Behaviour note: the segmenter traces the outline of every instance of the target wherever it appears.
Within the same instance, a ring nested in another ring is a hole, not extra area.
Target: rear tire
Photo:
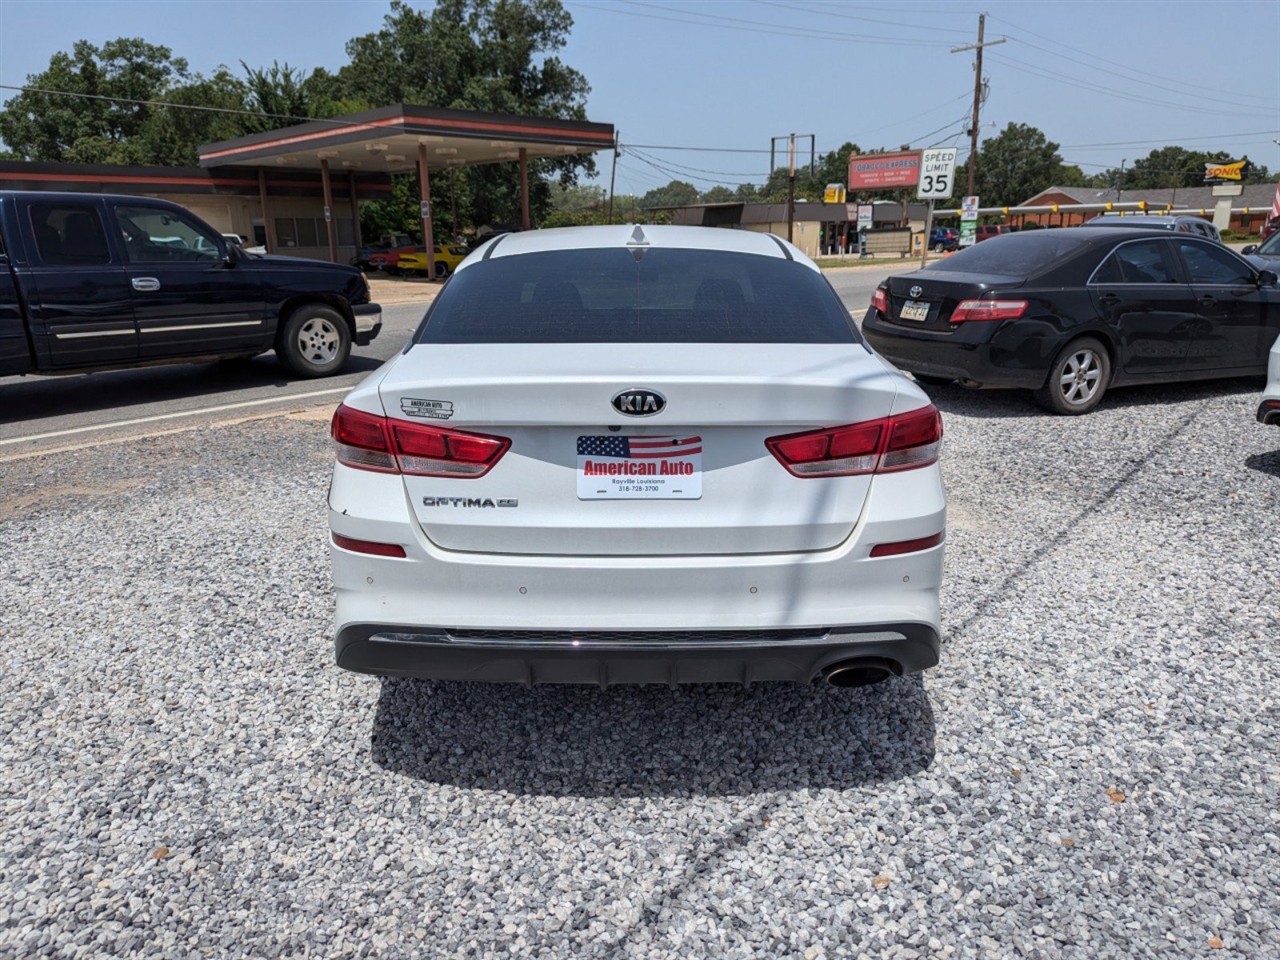
[[[932,248],[932,252],[936,253],[940,253],[944,252],[945,246],[941,243],[935,243]]]
[[[317,304],[307,304],[299,307],[290,314],[279,336],[277,352],[282,364],[297,375],[308,378],[324,377],[337,373],[345,363],[351,351],[352,341],[351,330],[345,318],[332,308]]]
[[[449,274],[449,267],[444,263],[436,260],[435,265],[435,275],[436,279],[443,280],[447,278]]]
[[[1062,349],[1053,362],[1046,383],[1035,394],[1037,401],[1049,411],[1066,415],[1077,415],[1087,413],[1096,407],[1106,393],[1111,377],[1110,356],[1102,343],[1092,338],[1082,338],[1072,342]]]

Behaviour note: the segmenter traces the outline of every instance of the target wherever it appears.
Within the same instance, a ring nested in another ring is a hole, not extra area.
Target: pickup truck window
[[[133,263],[169,263],[219,260],[222,255],[222,248],[214,238],[187,216],[168,208],[121,204],[115,207],[116,217],[124,238],[129,261]]]
[[[91,265],[109,263],[111,259],[106,237],[98,210],[92,205],[68,203],[32,203],[29,208],[30,221],[40,259],[47,264]]]

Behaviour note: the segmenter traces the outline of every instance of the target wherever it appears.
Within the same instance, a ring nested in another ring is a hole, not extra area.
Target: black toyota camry
[[[864,336],[881,355],[927,384],[956,380],[967,386],[1030,388],[1048,409],[1065,414],[1085,413],[1096,406],[1111,386],[1264,374],[1270,347],[1280,334],[1280,294],[1275,273],[1258,269],[1220,244],[1188,235],[1081,227],[1023,232],[993,238],[911,274],[887,279],[876,291],[863,323]]]

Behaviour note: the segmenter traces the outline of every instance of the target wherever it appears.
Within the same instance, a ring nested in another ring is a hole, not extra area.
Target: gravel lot
[[[1005,958],[1280,957],[1280,628],[1280,432],[1253,423],[1259,381],[1116,391],[1087,418],[1050,418],[1017,394],[933,391],[946,417],[945,473],[951,499],[942,666],[924,676],[865,690],[789,686],[589,689],[385,682],[336,670],[328,636],[331,607],[323,507],[330,459],[324,421],[293,416],[0,463],[0,955],[4,956]]]

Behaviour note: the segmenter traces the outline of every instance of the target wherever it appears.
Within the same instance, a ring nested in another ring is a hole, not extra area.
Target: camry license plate
[[[927,321],[929,310],[929,304],[925,302],[915,301],[908,301],[902,307],[900,313],[901,318],[916,321]]]
[[[577,493],[579,499],[700,499],[702,482],[702,442],[700,436],[578,436],[577,441]]]

